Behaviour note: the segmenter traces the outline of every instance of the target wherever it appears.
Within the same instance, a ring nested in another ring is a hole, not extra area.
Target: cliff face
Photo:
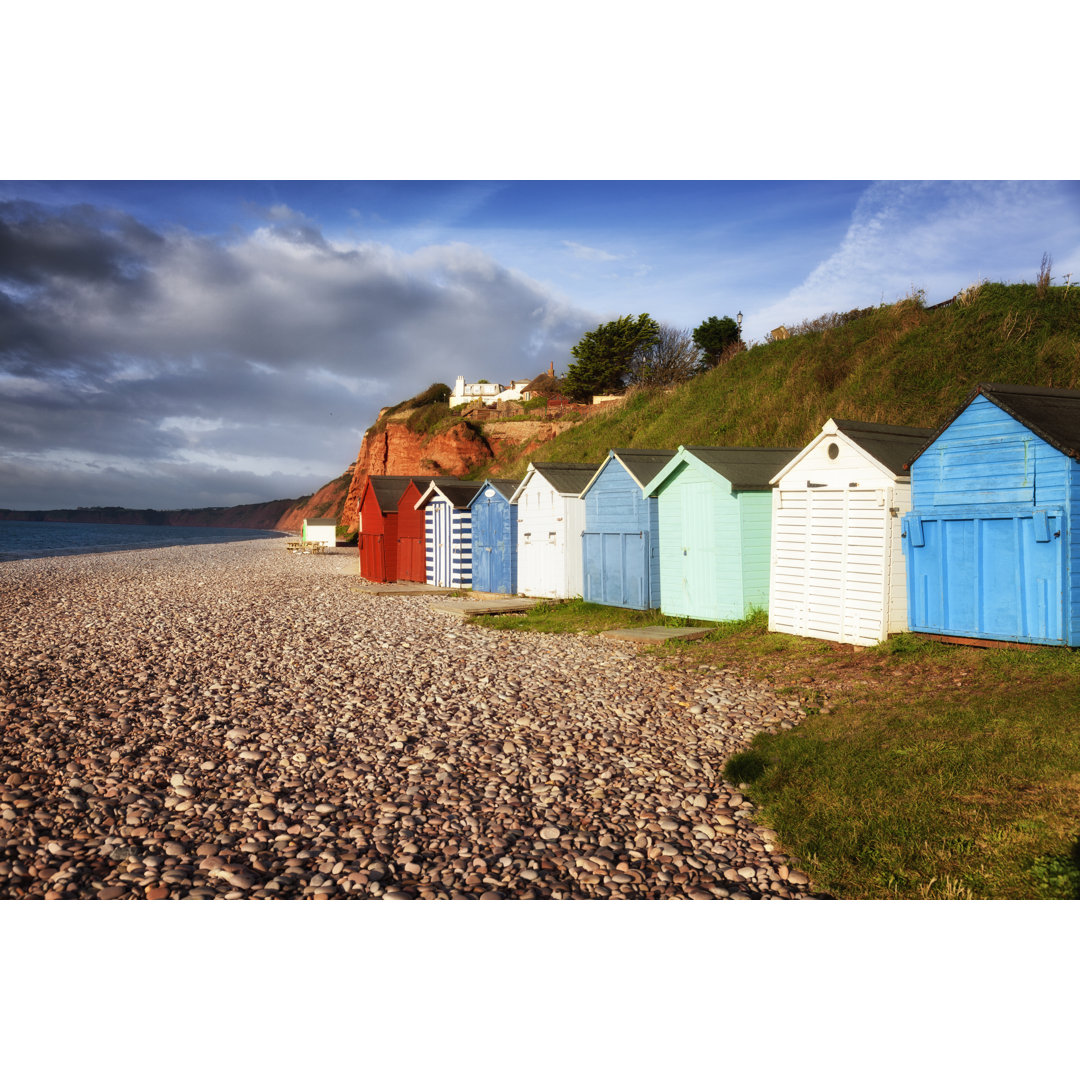
[[[494,456],[489,443],[467,424],[461,423],[433,435],[414,432],[401,423],[388,423],[382,431],[370,432],[365,436],[352,472],[351,482],[337,517],[349,533],[357,530],[359,497],[366,477],[370,475],[445,475],[460,476],[492,460]]]
[[[273,527],[285,531],[300,532],[305,518],[330,517],[337,518],[341,525],[341,508],[346,502],[346,497],[356,464],[350,466],[342,475],[325,485],[312,495],[290,503]]]

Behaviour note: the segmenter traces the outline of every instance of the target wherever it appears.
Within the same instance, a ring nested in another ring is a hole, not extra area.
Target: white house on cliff
[[[478,401],[485,405],[490,405],[501,401],[520,400],[524,389],[531,380],[514,380],[509,386],[484,381],[480,382],[466,383],[463,376],[459,375],[456,380],[453,392],[449,399],[449,405],[452,407],[469,402]]]

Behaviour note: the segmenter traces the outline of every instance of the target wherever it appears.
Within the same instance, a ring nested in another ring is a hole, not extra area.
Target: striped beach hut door
[[[453,583],[453,508],[448,503],[434,499],[428,507],[430,524],[427,530],[427,557],[430,583],[440,587],[450,587]]]

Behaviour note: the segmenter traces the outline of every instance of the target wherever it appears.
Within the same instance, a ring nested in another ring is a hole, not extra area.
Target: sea
[[[96,524],[52,522],[0,521],[0,561],[188,545],[224,543],[287,536],[281,531],[214,527],[148,525]]]

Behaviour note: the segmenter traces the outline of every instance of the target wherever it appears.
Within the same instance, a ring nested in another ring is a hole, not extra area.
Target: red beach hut
[[[398,563],[398,512],[401,495],[411,488],[418,491],[413,501],[419,498],[418,484],[426,488],[432,477],[386,476],[368,476],[365,481],[359,500],[359,527],[358,544],[361,576],[369,581],[395,582],[401,576]],[[423,573],[423,554],[421,550],[421,573]],[[421,512],[421,538],[423,516]]]
[[[425,512],[423,507],[416,509],[416,504],[432,478],[415,478],[410,480],[399,499],[397,513],[397,566],[398,580],[425,583],[426,574]]]

